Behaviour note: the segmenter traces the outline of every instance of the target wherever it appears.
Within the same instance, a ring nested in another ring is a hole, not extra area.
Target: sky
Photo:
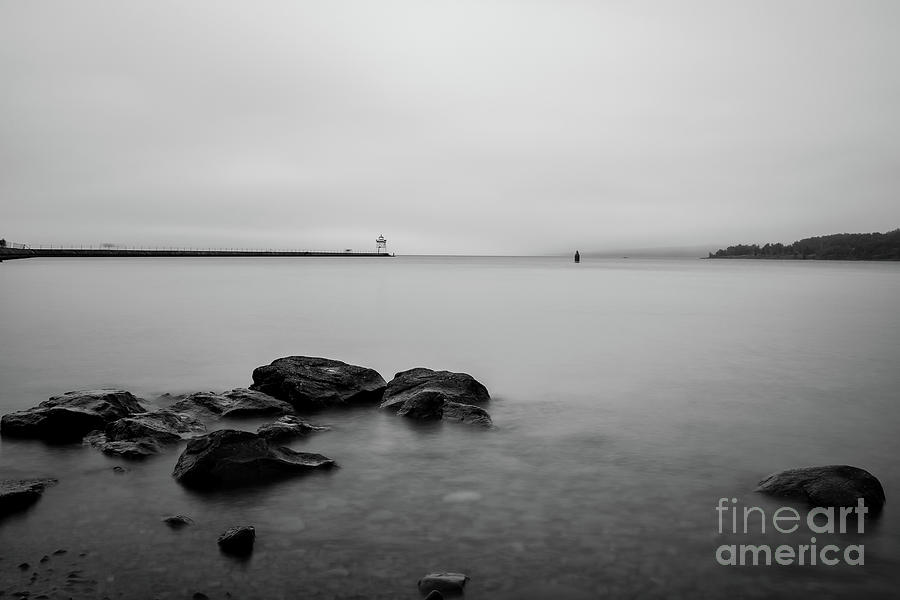
[[[900,224],[900,2],[871,0],[491,1],[186,1],[0,1],[0,238],[25,243],[304,248],[374,250],[374,238],[383,233],[391,250],[403,254],[535,254],[639,248],[786,242],[813,235],[892,230]]]

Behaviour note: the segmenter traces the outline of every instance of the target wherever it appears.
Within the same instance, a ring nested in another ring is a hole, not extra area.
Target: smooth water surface
[[[468,598],[564,598],[889,597],[894,591],[900,560],[900,525],[895,504],[900,485],[897,391],[900,387],[900,265],[800,261],[622,260],[535,258],[398,257],[393,259],[33,259],[0,263],[0,413],[27,408],[52,395],[83,388],[120,387],[151,400],[160,395],[248,386],[253,368],[289,354],[323,356],[376,368],[388,380],[395,372],[418,366],[469,372],[489,387],[495,429],[486,431],[457,424],[417,424],[373,408],[316,415],[313,419],[334,428],[293,443],[294,448],[323,453],[339,461],[339,470],[245,490],[200,495],[183,489],[169,476],[181,448],[138,463],[103,456],[92,448],[3,439],[0,443],[0,478],[55,477],[60,480],[29,512],[0,521],[0,591],[29,590],[54,597],[189,598],[195,592],[225,598],[417,598],[416,580],[429,571],[450,570],[469,574]],[[810,533],[718,536],[715,506],[721,496],[773,511],[782,504],[752,492],[758,480],[777,469],[834,463],[862,466],[882,480],[888,500],[883,516],[859,534],[834,535],[835,545],[865,544],[865,566],[724,567],[715,562],[715,549],[722,543],[806,544]],[[219,554],[214,539],[229,526],[247,523],[257,528],[256,552],[242,563]],[[175,512],[191,515],[196,525],[174,532],[159,520]],[[25,560],[40,573],[35,584],[16,566]],[[254,430],[260,420],[221,424]]]

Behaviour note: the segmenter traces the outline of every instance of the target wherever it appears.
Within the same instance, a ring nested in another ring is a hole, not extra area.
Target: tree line
[[[767,243],[762,246],[755,244],[738,244],[709,253],[709,258],[735,258],[810,259],[837,260],[900,260],[900,228],[884,233],[845,233],[806,238],[789,244],[775,243]]]

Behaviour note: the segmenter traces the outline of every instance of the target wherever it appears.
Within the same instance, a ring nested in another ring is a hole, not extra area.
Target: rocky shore
[[[329,428],[315,421],[324,409],[385,412],[422,424],[447,421],[454,427],[474,426],[472,430],[497,430],[486,408],[492,399],[486,387],[471,375],[418,367],[397,373],[389,382],[372,369],[318,357],[289,356],[253,370],[251,387],[221,392],[199,392],[166,398],[164,407],[146,402],[123,390],[102,389],[67,392],[27,409],[0,417],[0,435],[41,440],[53,444],[78,442],[127,461],[136,470],[147,460],[160,461],[178,454],[172,466],[172,483],[188,490],[213,490],[278,485],[286,479],[317,473],[328,478],[339,472],[341,457],[298,451],[281,444],[309,436],[312,442],[328,435]],[[755,492],[804,500],[811,506],[852,506],[862,498],[875,518],[883,509],[886,496],[879,480],[865,470],[845,465],[783,470],[761,480]],[[39,509],[42,494],[51,494],[56,479],[0,480],[0,528],[6,516]],[[252,524],[238,522],[199,552],[217,552],[237,557],[252,555],[258,532]],[[437,571],[409,584],[423,597],[434,599],[463,595],[469,577],[463,573]],[[195,526],[191,514],[174,514],[159,520],[159,526],[174,531]],[[270,419],[253,432],[233,428],[238,419]],[[22,563],[21,571],[38,573],[32,563]],[[78,573],[68,581],[72,585],[82,583]],[[67,473],[51,474],[62,481]],[[48,553],[47,561],[57,560]]]

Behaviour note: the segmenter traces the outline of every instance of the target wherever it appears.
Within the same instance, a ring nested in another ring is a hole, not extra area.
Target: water
[[[34,259],[0,264],[0,414],[24,408],[66,390],[118,386],[151,400],[161,394],[246,387],[253,368],[290,354],[325,356],[375,368],[385,376],[416,366],[469,372],[489,387],[496,430],[484,431],[458,424],[417,424],[371,409],[316,415],[334,429],[294,443],[294,448],[326,454],[340,463],[339,470],[247,490],[199,494],[182,489],[169,475],[181,449],[135,464],[105,456],[90,448],[0,440],[0,478],[54,476],[61,479],[30,512],[0,522],[0,591],[62,589],[69,571],[81,568],[83,580],[67,588],[65,597],[188,598],[195,592],[225,598],[417,598],[415,580],[431,570],[459,570],[470,575],[467,598],[558,598],[891,597],[900,558],[900,523],[893,505],[900,487],[900,444],[897,440],[900,338],[900,264],[674,260],[586,260],[576,266],[567,259],[398,257],[392,260],[332,259]],[[889,500],[884,515],[862,534],[834,535],[836,545],[865,544],[865,566],[724,567],[716,564],[714,552],[721,543],[807,544],[811,533],[718,536],[715,506],[721,496],[774,511],[782,503],[751,493],[758,479],[778,469],[832,463],[859,465],[880,477]],[[258,533],[255,554],[245,563],[219,555],[214,538],[229,526],[253,523]],[[175,512],[192,516],[195,526],[171,531],[159,519]],[[15,567],[24,560],[39,568],[37,583]],[[59,548],[69,551],[39,566],[39,558]],[[238,421],[228,425],[253,430],[261,421]]]

